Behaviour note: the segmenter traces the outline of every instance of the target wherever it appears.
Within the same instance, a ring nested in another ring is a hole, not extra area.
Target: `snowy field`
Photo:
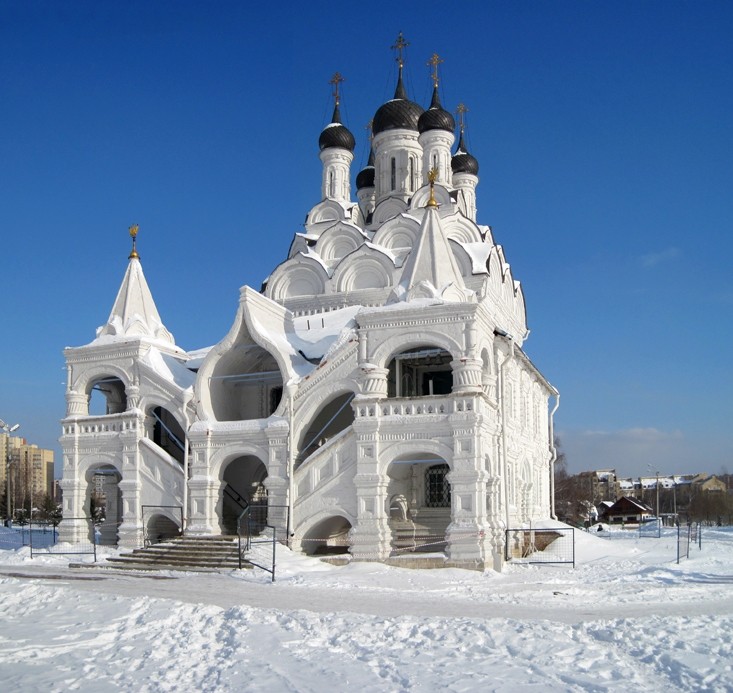
[[[733,691],[733,530],[705,529],[702,550],[692,546],[690,558],[676,565],[676,534],[653,540],[618,531],[611,539],[576,531],[577,566],[508,566],[503,574],[454,570],[409,570],[368,563],[336,567],[280,550],[277,583],[259,570],[219,574],[118,572],[96,568],[70,570],[64,557],[29,558],[28,549],[0,552],[0,679],[3,691],[361,691],[610,691]]]

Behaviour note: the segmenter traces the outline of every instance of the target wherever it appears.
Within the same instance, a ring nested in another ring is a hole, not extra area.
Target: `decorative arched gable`
[[[401,214],[386,222],[375,234],[372,240],[373,244],[386,248],[392,251],[396,251],[400,249],[411,249],[415,244],[420,226],[419,220],[412,216],[405,214]]]
[[[345,257],[335,269],[332,280],[332,284],[336,292],[350,292],[365,289],[379,289],[388,287],[393,284],[393,272],[395,265],[394,260],[384,251],[366,243],[349,255]]]
[[[330,265],[334,264],[363,244],[366,239],[365,234],[353,224],[348,224],[340,222],[330,227],[323,232],[316,243],[315,248],[316,253],[320,256],[323,261]]]
[[[268,282],[266,290],[266,295],[274,300],[281,301],[293,297],[324,294],[328,277],[328,273],[324,265],[311,255],[300,254],[282,263],[275,269]]]
[[[384,200],[379,203],[373,213],[372,218],[372,225],[380,225],[393,218],[407,211],[407,204],[401,199],[396,197],[392,197]]]

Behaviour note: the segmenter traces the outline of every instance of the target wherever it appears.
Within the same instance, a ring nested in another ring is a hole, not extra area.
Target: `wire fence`
[[[505,554],[505,560],[521,564],[570,564],[575,568],[575,528],[533,528],[506,529]]]
[[[701,524],[699,522],[686,525],[679,525],[677,528],[677,563],[679,564],[682,558],[689,558],[690,552],[690,546],[697,544],[699,549],[702,550],[702,537]]]

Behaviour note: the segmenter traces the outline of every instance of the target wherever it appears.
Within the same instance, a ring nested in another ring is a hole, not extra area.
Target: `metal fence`
[[[660,538],[662,533],[662,521],[656,517],[655,519],[645,521],[640,523],[638,528],[640,538]]]
[[[679,565],[681,558],[689,558],[690,546],[697,544],[700,550],[702,547],[702,539],[701,524],[698,522],[685,525],[678,525],[677,530],[677,562]]]
[[[533,528],[521,528],[507,529],[505,536],[505,560],[513,563],[530,564],[572,564],[575,568],[575,528]]]
[[[239,544],[239,553],[240,569],[245,561],[270,573],[273,581],[275,581],[276,561],[276,547],[278,542],[287,543],[287,528],[289,524],[289,507],[272,505],[263,502],[248,504],[237,519],[237,532]],[[275,517],[284,521],[283,527],[278,528],[267,521]]]
[[[103,537],[112,534],[116,536],[117,523],[95,522],[86,516],[82,518],[64,518],[62,522],[80,525],[82,539],[73,543],[59,541],[59,527],[54,527],[52,532],[49,532],[48,523],[39,521],[33,521],[28,524],[31,538],[29,544],[31,557],[42,555],[91,555],[96,563],[98,545],[103,544]]]

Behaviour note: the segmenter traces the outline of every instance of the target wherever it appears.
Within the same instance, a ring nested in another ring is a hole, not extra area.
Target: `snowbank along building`
[[[433,57],[434,94],[427,110],[409,99],[403,81],[402,36],[397,43],[399,73],[394,97],[375,110],[369,163],[356,175],[356,201],[350,184],[355,139],[339,117],[339,75],[334,76],[335,109],[318,140],[322,165],[321,199],[308,213],[304,231],[294,236],[285,260],[272,271],[260,292],[244,285],[230,332],[212,348],[188,352],[178,346],[160,318],[142,270],[132,227],[133,252],[108,320],[89,345],[65,350],[68,374],[66,417],[62,420],[63,508],[66,518],[88,516],[91,493],[102,477],[111,527],[106,540],[126,546],[140,545],[151,522],[191,534],[234,533],[238,516],[247,504],[266,503],[269,521],[288,535],[291,547],[309,554],[345,551],[354,559],[384,561],[414,550],[439,554],[449,566],[502,568],[505,530],[552,517],[552,417],[558,394],[521,350],[527,334],[524,294],[489,226],[477,224],[476,194],[479,164],[465,146],[463,108],[459,107],[459,128],[438,97],[438,56]],[[83,523],[67,518],[62,524],[62,538],[78,541],[87,530]],[[105,394],[106,414],[91,416],[88,403],[93,389]]]

